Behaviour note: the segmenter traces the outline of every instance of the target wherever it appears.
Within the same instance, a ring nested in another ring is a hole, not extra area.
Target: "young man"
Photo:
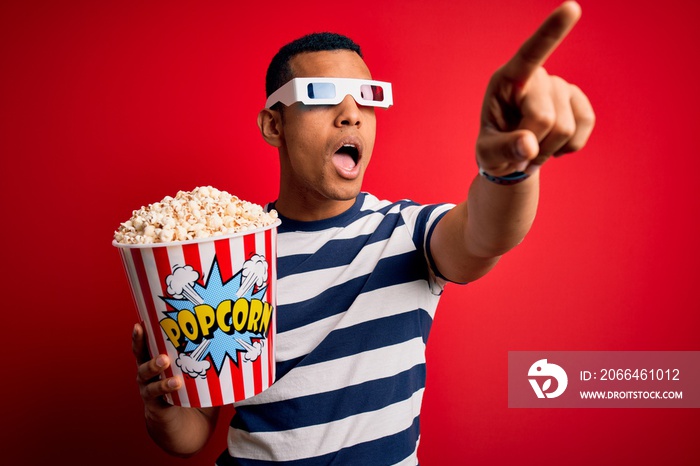
[[[228,447],[216,464],[359,464],[364,465],[417,464],[420,408],[425,379],[425,344],[441,290],[447,281],[466,283],[485,275],[503,254],[521,242],[534,220],[538,197],[539,167],[550,157],[581,149],[593,129],[594,115],[588,100],[578,88],[547,74],[542,65],[580,16],[579,5],[569,1],[556,10],[506,65],[497,71],[490,82],[484,102],[476,158],[481,171],[471,184],[468,199],[457,206],[446,204],[421,206],[409,201],[390,203],[361,192],[362,179],[372,154],[375,137],[374,107],[391,104],[391,84],[374,81],[355,43],[335,34],[313,34],[283,47],[271,63],[267,79],[268,102],[257,118],[263,139],[278,149],[281,169],[279,199],[272,205],[283,218],[278,237],[277,382],[260,395],[237,404],[229,432]],[[218,410],[169,406],[161,396],[178,388],[182,380],[157,378],[170,363],[164,354],[149,361],[140,325],[134,328],[133,348],[139,364],[138,377],[149,433],[163,449],[177,455],[191,455],[203,447],[215,426]]]

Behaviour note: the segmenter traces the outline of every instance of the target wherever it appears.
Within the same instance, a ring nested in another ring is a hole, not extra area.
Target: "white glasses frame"
[[[306,105],[337,105],[348,95],[352,96],[357,103],[364,106],[371,106],[387,108],[393,105],[393,97],[391,83],[379,81],[353,78],[310,77],[312,78],[295,78],[287,82],[268,97],[265,108],[269,109],[278,102],[288,106],[296,102],[301,102]],[[309,96],[308,88],[309,84],[321,84],[330,83],[335,86],[335,96],[331,98],[314,98]],[[362,95],[362,86],[379,86],[383,92],[383,100],[366,99]]]

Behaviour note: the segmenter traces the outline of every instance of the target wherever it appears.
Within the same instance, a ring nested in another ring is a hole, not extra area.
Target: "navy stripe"
[[[278,331],[283,332],[298,328],[348,310],[360,294],[386,287],[415,281],[428,279],[424,257],[412,251],[406,253],[385,258],[380,260],[371,274],[357,277],[335,286],[331,287],[318,295],[307,300],[291,304],[279,304],[277,316]]]
[[[434,230],[438,223],[445,215],[448,211],[444,211],[436,218],[434,222],[431,226],[428,232],[428,235],[426,239],[426,255],[428,259],[428,263],[436,276],[445,280],[449,280],[442,275],[438,269],[434,260],[430,246],[432,237]]]
[[[352,207],[346,211],[337,216],[326,219],[315,221],[301,221],[290,219],[278,213],[278,216],[282,222],[277,231],[281,234],[292,232],[317,232],[332,228],[346,227],[352,223],[366,216],[376,212],[386,214],[397,206],[401,210],[409,206],[420,205],[417,203],[408,199],[401,200],[393,203],[389,203],[381,208],[373,207],[372,209],[362,210],[362,209],[368,194],[362,191],[357,197]],[[266,210],[270,210],[275,208],[275,203],[271,203],[266,206]]]
[[[425,321],[431,321],[429,314],[422,310],[414,311],[386,317],[366,322],[346,328],[333,331],[317,348],[314,352],[303,360],[300,364],[304,366],[320,363],[356,354],[405,342],[417,337],[423,337],[423,333],[426,327]]]
[[[276,379],[278,380],[292,369],[298,365],[307,355],[302,355],[302,356],[284,361],[280,361],[276,362]]]
[[[316,347],[311,355],[306,355],[290,360],[279,363],[275,366],[278,380],[297,365],[310,365],[356,354],[366,351],[401,343],[420,336],[425,344],[432,324],[432,319],[428,313],[421,309],[412,311],[365,322],[346,328],[335,330]]]
[[[397,463],[410,456],[416,448],[420,429],[419,417],[417,415],[410,427],[394,435],[382,438],[374,441],[362,443],[339,451],[338,453],[321,457],[323,461],[315,464],[319,466],[331,464],[340,465],[384,466]]]
[[[384,258],[379,261],[371,275],[368,278],[362,291],[367,292],[390,286],[413,282],[419,280],[426,280],[425,287],[430,288],[427,282],[428,276],[425,258],[420,254],[415,251]]]
[[[416,247],[417,248],[422,251],[423,249],[425,236],[425,223],[428,219],[434,207],[435,206],[431,207],[427,207],[421,210],[418,215],[414,224],[413,237],[413,242]]]
[[[419,417],[417,416],[410,427],[394,435],[342,449],[337,452],[312,458],[283,462],[287,466],[326,466],[330,465],[339,466],[384,466],[397,463],[409,457],[416,448],[419,435],[420,425]],[[216,466],[275,466],[281,463],[257,460],[241,459],[235,459],[228,457],[227,451],[216,462]]]
[[[350,239],[334,240],[329,241],[314,254],[304,254],[292,255],[278,258],[278,268],[279,270],[278,279],[284,278],[290,275],[325,269],[342,266],[350,264],[368,243],[371,235],[362,235]]]
[[[278,304],[277,320],[278,332],[285,332],[306,325],[342,312],[346,311],[355,300],[361,291],[368,277],[364,275],[350,280],[339,285],[333,286],[319,295],[308,300],[292,304]]]
[[[402,216],[398,213],[393,213],[385,216],[377,227],[372,233],[359,235],[352,238],[330,240],[313,254],[304,254],[290,255],[278,258],[278,279],[294,274],[342,266],[351,263],[365,246],[387,240],[392,237],[397,228],[405,224]]]
[[[396,375],[370,381],[338,390],[260,405],[238,406],[230,425],[234,428],[250,432],[273,432],[299,428],[327,423],[363,413],[378,410],[390,405],[410,399],[418,390],[425,388],[426,371],[424,362]]]
[[[283,233],[299,231],[304,232],[316,232],[332,228],[344,227],[348,225],[355,219],[358,214],[361,214],[361,208],[364,203],[367,193],[360,193],[357,197],[354,204],[351,208],[337,216],[326,219],[315,221],[300,221],[287,218],[280,214],[278,216],[282,222],[278,229],[278,233]],[[275,208],[274,202],[269,208]]]

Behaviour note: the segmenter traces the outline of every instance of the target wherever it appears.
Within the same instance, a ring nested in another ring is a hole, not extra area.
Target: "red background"
[[[160,452],[146,436],[129,342],[135,313],[117,251],[110,245],[113,230],[137,208],[183,189],[209,184],[260,204],[277,197],[277,153],[262,141],[254,121],[264,101],[264,72],[271,57],[283,43],[311,31],[332,30],[349,35],[361,44],[374,77],[394,83],[396,105],[378,116],[378,139],[364,189],[389,200],[409,197],[421,202],[461,201],[476,170],[473,155],[481,98],[490,74],[507,59],[558,2],[554,0],[436,1],[401,0],[348,3],[323,1],[291,2],[61,1],[5,0],[0,7],[0,127],[4,361],[2,389],[4,436],[1,440],[4,464],[36,464],[56,458],[82,464],[185,464]],[[428,348],[429,368],[422,421],[421,464],[699,464],[698,409],[507,409],[507,351],[512,350],[699,350],[697,287],[700,152],[696,141],[698,124],[698,3],[687,1],[646,2],[582,0],[583,19],[547,64],[548,70],[580,85],[595,106],[599,125],[585,150],[548,163],[543,172],[541,205],[535,226],[523,244],[508,255],[490,275],[468,287],[449,286],[440,305]],[[224,421],[213,446],[188,464],[210,465],[223,447]]]

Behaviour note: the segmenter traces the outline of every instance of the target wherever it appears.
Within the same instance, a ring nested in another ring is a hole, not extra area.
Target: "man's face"
[[[294,193],[297,202],[316,203],[328,200],[345,201],[354,200],[360,190],[365,170],[370,160],[375,140],[376,120],[373,107],[359,106],[349,94],[339,105],[305,105],[299,102],[293,104],[283,110],[281,161],[282,189],[286,194]],[[372,79],[369,70],[360,56],[351,50],[309,52],[297,55],[289,61],[294,77],[334,77]]]

